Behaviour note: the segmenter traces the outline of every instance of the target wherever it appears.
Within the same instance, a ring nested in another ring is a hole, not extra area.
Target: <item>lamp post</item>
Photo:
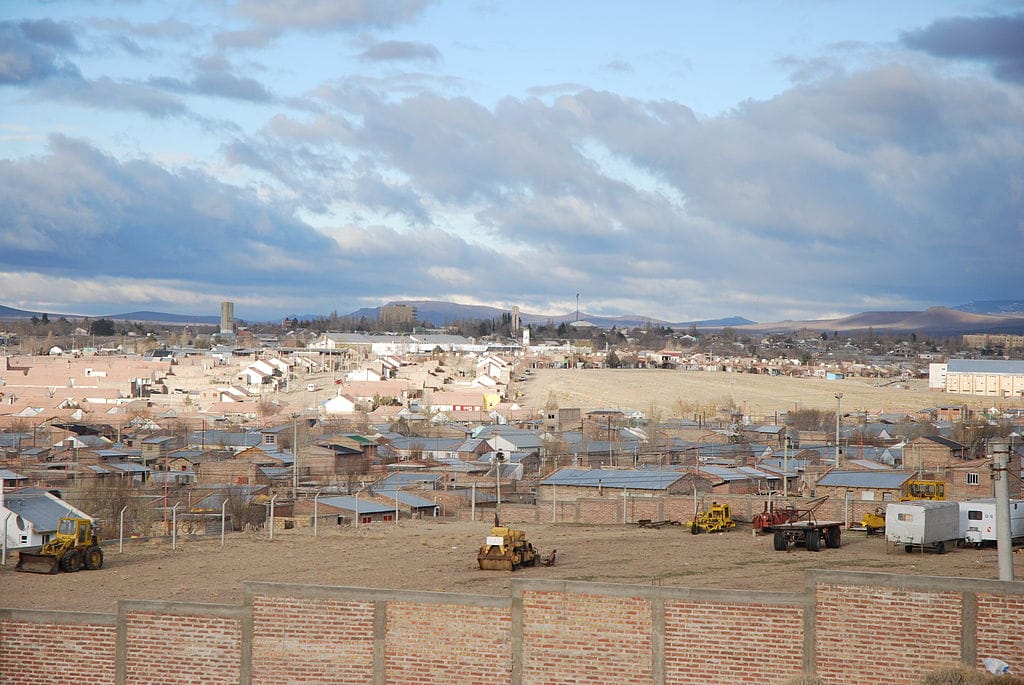
[[[501,497],[500,484],[501,466],[505,458],[504,452],[498,451],[495,455],[494,459],[495,465],[496,491],[496,524],[500,519]]]
[[[293,459],[292,496],[293,502],[297,500],[297,485],[298,463],[298,454],[297,425],[297,421],[299,414],[292,414],[293,422]]]
[[[788,499],[788,474],[789,450],[791,443],[791,438],[787,434],[784,439],[784,455],[783,478],[783,496]]]
[[[840,432],[841,410],[841,401],[843,397],[843,393],[840,392],[833,395],[837,401],[835,439],[835,465],[837,469],[840,465]]]

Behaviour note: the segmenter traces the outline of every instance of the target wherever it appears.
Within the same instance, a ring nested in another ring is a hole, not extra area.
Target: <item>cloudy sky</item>
[[[0,304],[25,309],[99,315],[140,309],[216,315],[221,300],[233,300],[237,317],[250,320],[347,311],[403,299],[436,299],[556,314],[575,310],[608,315],[632,313],[674,321],[734,316],[773,321],[1024,297],[1024,2],[921,1],[512,2],[460,0],[194,0],[182,2],[0,2]]]

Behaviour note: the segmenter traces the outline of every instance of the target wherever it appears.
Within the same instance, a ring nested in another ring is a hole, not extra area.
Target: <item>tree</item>
[[[618,368],[622,365],[615,351],[611,349],[607,354],[604,362],[606,367],[611,368]]]
[[[90,322],[89,329],[91,334],[99,336],[112,336],[116,334],[115,327],[113,321],[107,318],[99,318]]]

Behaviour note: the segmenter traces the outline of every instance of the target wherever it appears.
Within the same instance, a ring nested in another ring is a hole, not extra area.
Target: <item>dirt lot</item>
[[[928,390],[926,379],[884,386],[888,379],[846,379],[841,381],[807,378],[774,377],[739,373],[620,369],[554,370],[533,370],[517,388],[526,394],[520,403],[539,410],[552,401],[559,407],[580,407],[584,409],[631,409],[648,412],[652,404],[666,416],[691,416],[692,412],[680,412],[680,405],[715,403],[722,405],[730,402],[754,416],[770,416],[776,411],[811,408],[835,411],[836,406],[835,392],[842,392],[842,412],[890,410],[909,411],[944,404],[967,404],[973,406],[992,406],[994,398],[972,398],[968,396],[951,396]]]
[[[488,531],[487,523],[402,522],[350,529],[323,529],[315,540],[310,531],[282,531],[271,541],[265,533],[233,534],[223,548],[218,539],[180,540],[176,551],[165,541],[130,543],[120,555],[115,544],[107,544],[107,567],[100,571],[48,576],[13,572],[16,553],[0,571],[0,606],[113,612],[118,599],[155,599],[240,604],[244,580],[491,594],[506,594],[512,577],[542,578],[697,587],[791,590],[802,587],[805,569],[822,568],[997,579],[996,550],[959,549],[945,555],[890,552],[883,538],[846,532],[843,546],[836,550],[775,552],[769,538],[753,539],[749,525],[725,534],[692,536],[682,526],[651,530],[625,526],[533,525],[525,527],[530,540],[543,552],[558,548],[558,564],[552,568],[535,567],[511,574],[477,570],[474,556]],[[541,409],[551,398],[561,407],[649,409],[653,402],[666,416],[677,415],[677,403],[730,400],[750,413],[767,415],[790,407],[835,408],[834,392],[844,392],[843,412],[861,409],[917,409],[951,401],[947,396],[928,392],[919,380],[912,389],[877,387],[870,381],[775,378],[742,374],[602,370],[568,371],[541,370],[519,385],[529,406]],[[1016,577],[1024,576],[1024,555],[1015,554]]]
[[[489,528],[487,523],[403,522],[399,524],[373,524],[356,529],[323,529],[315,540],[310,530],[278,532],[272,541],[264,534],[233,534],[222,548],[219,539],[180,540],[175,551],[167,541],[132,543],[119,555],[116,543],[107,545],[106,566],[101,570],[51,576],[13,572],[13,558],[0,572],[0,607],[113,612],[119,598],[240,604],[244,580],[506,595],[512,578],[540,578],[691,587],[778,590],[801,589],[806,569],[820,568],[998,579],[996,550],[957,549],[944,555],[889,550],[884,538],[851,531],[844,534],[842,547],[811,553],[799,547],[788,552],[773,551],[771,537],[754,538],[748,525],[716,535],[692,535],[683,527],[590,526],[540,524],[523,527],[542,553],[558,548],[558,563],[553,568],[533,567],[510,573],[477,570],[475,554]],[[1024,574],[1024,555],[1015,554],[1016,578]]]

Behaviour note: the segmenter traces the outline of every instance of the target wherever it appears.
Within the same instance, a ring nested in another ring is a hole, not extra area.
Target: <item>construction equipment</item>
[[[807,551],[816,552],[820,550],[823,542],[826,548],[838,548],[841,544],[841,532],[842,522],[836,521],[817,521],[813,513],[829,498],[825,496],[809,501],[807,508],[795,508],[796,518],[789,522],[773,525],[773,546],[776,551],[787,551],[794,546],[804,546]]]
[[[709,533],[721,532],[735,528],[736,524],[731,515],[731,509],[729,504],[720,504],[713,501],[711,507],[707,510],[696,514],[693,520],[689,522],[690,532],[695,535],[702,532]]]
[[[528,542],[523,531],[501,526],[496,515],[494,524],[478,554],[479,568],[483,570],[500,570],[511,571],[522,566],[536,566],[538,555],[532,544]]]
[[[885,526],[885,510],[879,506],[872,512],[866,513],[862,518],[860,527],[864,528],[868,536],[874,535],[877,532],[884,532]]]
[[[912,480],[907,482],[907,487],[905,495],[900,498],[900,502],[907,501],[914,501],[925,500],[942,501],[946,499],[945,494],[945,481],[925,480]]]
[[[791,505],[776,507],[774,502],[765,502],[763,512],[754,515],[752,521],[752,525],[755,531],[764,533],[772,531],[774,525],[791,522],[798,519],[797,509]]]
[[[38,552],[20,552],[15,571],[51,574],[55,574],[59,571],[75,572],[84,568],[90,570],[100,569],[103,564],[103,552],[99,544],[97,528],[90,519],[75,517],[62,517],[59,521],[56,533],[53,539],[43,545]]]
[[[927,480],[912,480],[907,482],[905,494],[899,498],[899,502],[918,501],[945,501],[945,481]],[[879,507],[863,516],[858,529],[864,529],[869,536],[885,531],[885,510]]]

